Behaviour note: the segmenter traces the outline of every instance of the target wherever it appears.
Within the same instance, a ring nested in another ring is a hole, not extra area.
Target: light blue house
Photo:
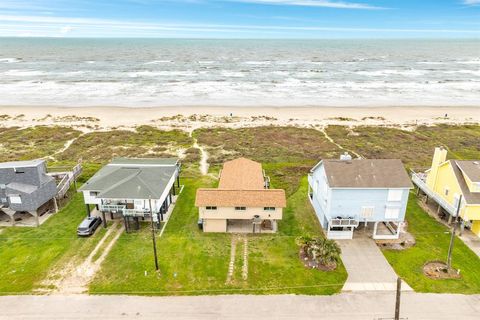
[[[413,186],[401,160],[379,159],[353,159],[349,154],[345,154],[338,160],[321,160],[312,170],[308,177],[309,187],[309,197],[317,216],[329,239],[352,239],[354,230],[360,227],[369,230],[373,229],[372,238],[377,239],[397,239],[403,226],[409,193]]]

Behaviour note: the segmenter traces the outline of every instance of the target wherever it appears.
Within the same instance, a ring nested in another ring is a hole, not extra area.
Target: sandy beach
[[[107,107],[60,107],[38,106],[0,106],[0,125],[4,127],[26,127],[38,125],[64,125],[83,129],[87,131],[116,128],[131,128],[141,125],[151,125],[162,128],[178,128],[188,130],[192,130],[196,128],[217,126],[238,127],[270,125],[291,125],[304,127],[315,126],[320,127],[328,125],[346,125],[350,126],[369,125],[393,126],[407,128],[420,125],[476,123],[480,123],[480,108],[474,107],[359,107],[352,108],[328,107],[298,107],[294,108],[282,107],[275,108],[271,107],[167,107],[145,108]]]

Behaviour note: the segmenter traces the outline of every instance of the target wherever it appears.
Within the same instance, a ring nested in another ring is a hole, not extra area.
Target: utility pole
[[[401,289],[401,283],[402,281],[400,277],[398,277],[397,280],[396,296],[395,311],[395,320],[400,320],[400,307]]]
[[[456,214],[456,218],[454,223],[452,227],[450,243],[448,251],[447,262],[447,271],[449,271],[451,267],[451,263],[453,250],[454,244],[456,227],[458,223],[459,215],[461,207],[462,195],[460,195],[457,207]]]
[[[149,197],[149,201],[150,215],[151,224],[152,238],[154,255],[155,265],[156,271],[160,270],[159,269],[157,253],[156,244],[155,232],[153,218],[153,213],[151,201],[151,197]]]

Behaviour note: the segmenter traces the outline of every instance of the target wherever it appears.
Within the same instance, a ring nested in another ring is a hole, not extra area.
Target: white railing
[[[65,195],[68,191],[70,187],[70,181],[69,176],[70,175],[66,174],[57,185],[57,198],[61,198],[65,196]]]
[[[447,211],[450,215],[455,216],[457,215],[457,209],[444,199],[435,192],[426,184],[425,179],[426,178],[425,174],[412,172],[412,180],[415,185],[424,192],[429,197],[435,200],[443,209]]]
[[[113,211],[120,212],[124,213],[123,212],[126,208],[126,206],[124,205],[100,205],[100,210],[103,211],[111,212]]]
[[[149,212],[149,211],[133,209],[125,209],[123,210],[123,214],[124,216],[139,217],[143,217],[151,212]]]
[[[138,217],[144,217],[144,216],[149,214],[149,211],[145,210],[131,209],[127,209],[125,205],[100,205],[100,211],[113,212],[117,212],[122,213],[123,216]]]
[[[72,171],[74,179],[75,178],[77,178],[82,173],[83,169],[80,163],[78,164],[74,167]]]
[[[329,222],[329,227],[358,227],[359,223],[359,221],[355,219],[352,219],[348,218],[346,219],[331,219]]]

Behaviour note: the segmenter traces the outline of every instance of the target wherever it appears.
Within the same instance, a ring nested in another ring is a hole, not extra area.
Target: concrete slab
[[[480,238],[474,234],[474,233],[469,230],[464,230],[459,238],[474,252],[480,257]]]
[[[356,237],[352,240],[337,240],[342,250],[342,259],[348,273],[348,278],[342,290],[345,291],[392,291],[396,290],[396,282],[398,277],[393,269],[387,261],[381,251],[376,244],[373,239],[366,237]],[[402,291],[413,291],[405,282],[402,285]]]

